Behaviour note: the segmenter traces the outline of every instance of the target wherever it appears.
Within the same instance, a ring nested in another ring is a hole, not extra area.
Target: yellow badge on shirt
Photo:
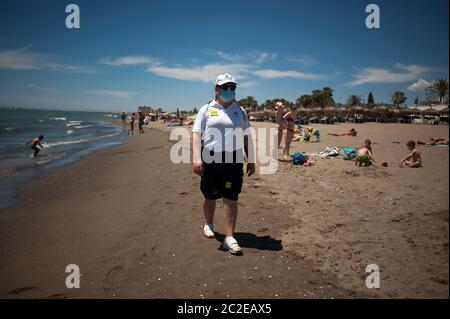
[[[218,116],[218,111],[216,110],[210,110],[210,115],[213,116]]]

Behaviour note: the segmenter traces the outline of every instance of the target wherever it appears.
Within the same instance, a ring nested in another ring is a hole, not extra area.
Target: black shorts
[[[237,200],[241,191],[243,182],[243,163],[233,162],[235,163],[217,163],[213,162],[211,163],[204,163],[203,175],[201,178],[200,188],[202,193],[206,199],[214,199],[225,198],[231,200]]]

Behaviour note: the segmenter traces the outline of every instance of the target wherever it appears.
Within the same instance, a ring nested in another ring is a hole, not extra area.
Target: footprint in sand
[[[49,298],[56,299],[65,299],[69,298],[69,296],[65,294],[59,293],[61,294],[54,294],[49,296]]]
[[[108,282],[124,270],[123,266],[119,265],[117,265],[115,266],[109,270],[103,281],[106,282]]]
[[[12,290],[7,293],[9,295],[16,295],[32,290],[36,290],[40,288],[32,286],[31,286],[29,287],[25,287],[19,288]]]

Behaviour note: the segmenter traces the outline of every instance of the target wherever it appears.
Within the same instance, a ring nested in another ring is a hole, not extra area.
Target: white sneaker
[[[209,238],[213,238],[215,237],[214,230],[214,226],[211,224],[205,224],[204,227],[204,233],[205,237]]]
[[[238,244],[235,238],[233,237],[226,237],[222,244],[224,249],[229,251],[232,254],[237,255],[242,254],[242,249]]]

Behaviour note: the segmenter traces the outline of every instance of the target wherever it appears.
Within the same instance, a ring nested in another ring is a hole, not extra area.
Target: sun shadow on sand
[[[261,250],[279,251],[283,249],[282,240],[277,240],[269,236],[258,236],[252,233],[248,233],[236,232],[234,236],[242,248],[251,248]],[[221,243],[225,240],[225,235],[215,232],[215,239]]]

